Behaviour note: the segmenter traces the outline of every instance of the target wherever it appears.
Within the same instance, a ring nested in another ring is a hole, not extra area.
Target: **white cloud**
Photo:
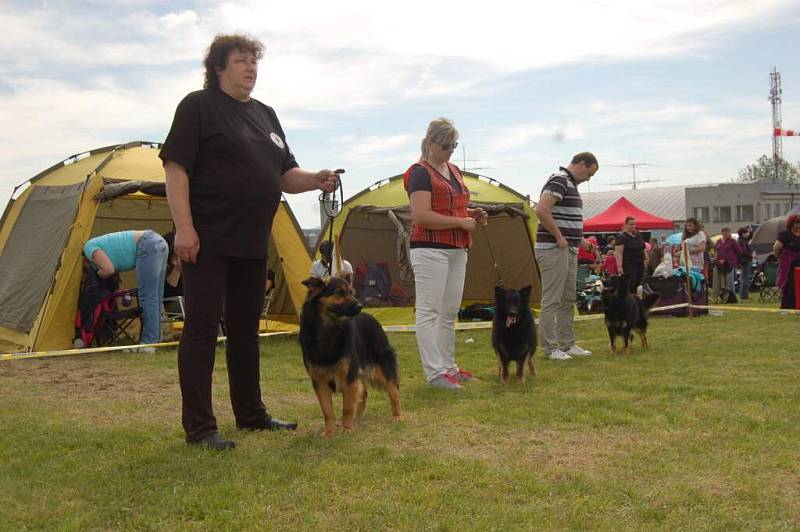
[[[141,137],[144,132],[165,132],[178,99],[201,85],[201,57],[214,33],[245,30],[263,40],[267,49],[255,95],[277,108],[293,145],[305,132],[327,126],[317,118],[378,109],[397,111],[437,95],[491,95],[511,73],[559,66],[705,53],[734,29],[782,23],[774,15],[792,8],[794,0],[677,0],[522,3],[509,0],[458,4],[412,0],[400,3],[378,3],[366,0],[335,2],[267,2],[260,0],[205,2],[164,12],[164,2],[126,1],[34,5],[33,9],[4,9],[0,17],[5,36],[0,42],[0,113],[4,126],[0,141],[0,204],[14,185],[73,152]],[[612,102],[596,101],[537,122],[523,115],[506,125],[487,116],[481,158],[530,189],[530,173],[544,174],[555,152],[570,150],[574,143],[644,133],[651,136],[650,150],[674,150],[662,158],[699,157],[712,137],[727,151],[751,142],[761,125],[751,120],[727,117],[694,102],[676,101],[653,107],[651,102],[619,105]],[[373,125],[375,130],[336,145],[344,161],[369,173],[390,172],[418,156],[418,136]],[[535,145],[557,146],[545,157]],[[800,127],[793,124],[785,112],[786,127]],[[603,147],[611,153],[613,138]]]

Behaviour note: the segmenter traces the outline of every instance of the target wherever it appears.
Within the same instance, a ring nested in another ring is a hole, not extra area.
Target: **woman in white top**
[[[707,242],[707,235],[702,231],[699,223],[696,218],[688,218],[685,222],[682,243],[686,242],[690,257],[691,267],[696,270],[702,272],[704,268],[704,254]]]

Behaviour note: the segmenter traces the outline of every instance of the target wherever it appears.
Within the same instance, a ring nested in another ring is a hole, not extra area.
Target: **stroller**
[[[577,280],[576,284],[577,296],[576,302],[579,312],[586,313],[598,312],[602,298],[603,287],[603,283],[600,276],[591,273],[590,265],[578,265],[577,270]]]

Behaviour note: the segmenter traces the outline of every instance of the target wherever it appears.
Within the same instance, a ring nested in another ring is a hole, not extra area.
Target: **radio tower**
[[[776,67],[773,67],[770,74],[770,101],[772,105],[773,135],[772,133],[773,159],[775,178],[776,182],[779,178],[779,166],[782,159],[782,136],[776,132],[782,128],[781,105],[781,77]]]

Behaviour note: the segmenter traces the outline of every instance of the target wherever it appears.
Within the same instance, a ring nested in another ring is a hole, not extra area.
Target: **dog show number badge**
[[[273,141],[275,145],[279,147],[280,149],[284,149],[285,147],[284,143],[280,136],[277,133],[273,132],[270,135],[271,140]]]

